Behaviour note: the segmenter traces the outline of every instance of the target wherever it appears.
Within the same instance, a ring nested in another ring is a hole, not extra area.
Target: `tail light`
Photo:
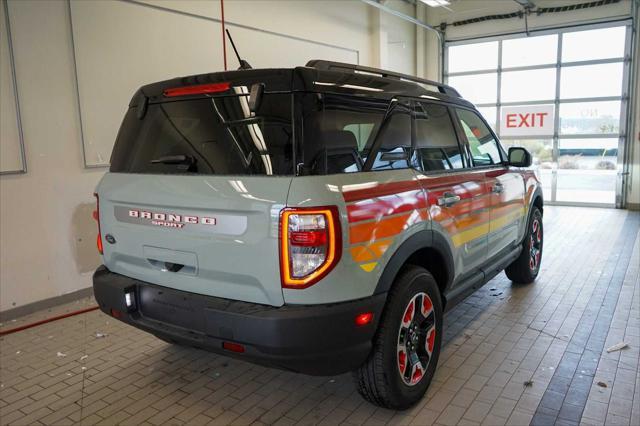
[[[337,206],[326,207],[286,209],[282,211],[280,219],[280,237],[281,251],[280,255],[282,286],[286,288],[294,288],[299,289],[308,287],[317,282],[329,273],[339,260],[341,255],[341,237],[339,217]]]
[[[99,208],[99,197],[97,193],[93,193],[96,198],[96,208],[93,212],[93,218],[96,220],[98,228],[97,243],[97,248],[99,253],[103,255],[103,246],[102,242],[100,225]]]

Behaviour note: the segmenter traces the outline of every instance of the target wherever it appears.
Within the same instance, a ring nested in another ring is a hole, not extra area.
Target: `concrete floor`
[[[122,324],[97,311],[61,320],[0,338],[0,424],[9,424],[207,424],[294,424],[490,424],[608,424],[640,425],[640,376],[639,365],[640,331],[640,214],[617,210],[558,207],[546,207],[544,220],[546,239],[541,273],[535,285],[512,286],[503,273],[445,316],[445,344],[434,381],[424,399],[409,411],[397,412],[374,407],[359,397],[349,375],[322,378],[306,376],[260,367],[193,349],[171,346],[147,334]],[[0,326],[3,330],[95,303],[90,299],[42,312]],[[607,354],[606,348],[624,340],[629,348]]]

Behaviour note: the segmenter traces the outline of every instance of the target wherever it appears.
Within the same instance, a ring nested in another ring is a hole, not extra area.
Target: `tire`
[[[406,266],[398,275],[389,293],[386,306],[381,318],[370,355],[366,362],[353,373],[358,391],[367,401],[382,407],[401,410],[409,408],[421,399],[429,386],[436,368],[441,347],[443,324],[443,313],[441,296],[436,281],[426,269],[415,266]],[[413,302],[413,314],[410,307]],[[417,358],[410,356],[414,353]]]
[[[525,284],[532,283],[536,278],[539,272],[542,255],[543,243],[543,232],[542,213],[537,207],[533,207],[524,240],[522,244],[523,248],[520,256],[509,265],[505,270],[507,277],[513,282],[517,284]]]

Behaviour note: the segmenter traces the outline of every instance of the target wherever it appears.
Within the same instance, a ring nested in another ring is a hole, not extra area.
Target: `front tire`
[[[507,277],[513,282],[517,284],[525,284],[532,283],[536,278],[539,272],[543,245],[543,236],[542,213],[537,207],[533,207],[522,246],[523,246],[520,256],[505,269]]]
[[[382,407],[401,410],[409,408],[422,398],[430,384],[436,368],[441,346],[443,325],[443,314],[441,297],[436,281],[426,269],[415,266],[407,266],[399,273],[389,294],[387,304],[382,316],[371,353],[367,361],[353,373],[358,391],[367,401]]]

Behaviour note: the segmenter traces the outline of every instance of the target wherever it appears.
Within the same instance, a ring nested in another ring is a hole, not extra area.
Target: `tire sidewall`
[[[388,325],[386,334],[383,343],[383,361],[387,382],[391,388],[390,397],[395,400],[393,405],[400,408],[407,408],[420,400],[428,388],[436,369],[441,347],[443,328],[443,314],[441,298],[437,284],[429,272],[424,269],[416,267],[409,270],[407,274],[403,275],[396,285],[400,286],[389,306],[384,319]],[[400,375],[397,362],[397,348],[398,334],[402,318],[406,307],[411,299],[420,292],[426,293],[431,299],[435,313],[436,329],[435,343],[432,355],[424,375],[420,382],[413,386],[406,385]]]
[[[525,248],[527,256],[527,262],[526,266],[528,270],[531,277],[531,281],[535,280],[535,279],[539,273],[542,261],[544,242],[544,230],[541,211],[535,206],[531,214],[531,219],[530,219],[525,237]],[[535,271],[532,271],[529,266],[529,262],[531,246],[531,238],[533,231],[533,223],[537,218],[539,225],[542,237],[541,236],[540,249],[540,256],[539,260],[538,265]]]

